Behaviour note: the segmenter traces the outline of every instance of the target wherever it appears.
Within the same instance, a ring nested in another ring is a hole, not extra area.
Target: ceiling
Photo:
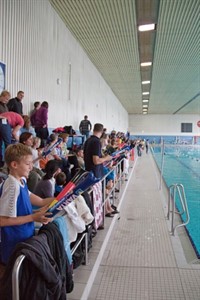
[[[148,114],[200,114],[200,0],[49,0],[67,27],[78,41],[112,90],[129,114],[143,114],[143,99],[148,100]],[[138,25],[156,23],[156,29],[148,32],[138,32]],[[144,62],[152,60],[152,66],[146,67],[141,67],[139,62]],[[142,85],[142,80],[151,80],[150,84]],[[144,91],[151,93],[146,96],[142,95]]]

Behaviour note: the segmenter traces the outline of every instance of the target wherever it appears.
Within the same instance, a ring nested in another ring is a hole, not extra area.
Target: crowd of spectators
[[[0,96],[0,158],[1,170],[0,175],[2,183],[0,189],[1,196],[0,201],[0,225],[3,229],[2,249],[1,261],[6,264],[9,254],[16,243],[24,240],[28,236],[23,234],[10,244],[7,234],[12,230],[12,237],[16,234],[15,230],[20,223],[23,232],[27,222],[32,224],[35,221],[49,222],[50,218],[47,218],[47,214],[48,206],[44,207],[39,213],[34,214],[32,209],[44,205],[48,204],[57,196],[76,174],[78,170],[92,171],[95,177],[99,179],[110,173],[106,180],[105,193],[107,196],[113,188],[117,176],[113,169],[113,162],[115,163],[124,158],[123,169],[128,170],[128,151],[124,151],[123,154],[114,159],[113,154],[121,149],[126,145],[134,147],[125,133],[113,131],[108,134],[103,125],[98,123],[94,124],[92,133],[92,125],[87,116],[80,123],[80,128],[81,134],[85,135],[84,143],[73,149],[68,148],[68,144],[69,134],[65,132],[60,132],[49,134],[48,125],[48,102],[45,101],[41,103],[38,101],[34,103],[34,108],[29,115],[23,115],[23,107],[22,100],[24,96],[24,91],[19,91],[16,97],[12,99],[8,91],[3,91]],[[119,212],[109,199],[105,204],[105,216],[110,217]],[[28,233],[29,238],[33,233],[32,226]],[[5,255],[5,247],[10,247],[10,251]],[[19,207],[19,203],[22,203],[22,211]],[[12,211],[9,210],[12,201]]]

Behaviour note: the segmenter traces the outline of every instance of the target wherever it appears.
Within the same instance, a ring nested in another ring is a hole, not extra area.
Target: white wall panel
[[[25,91],[25,97],[23,101],[24,113],[28,113],[32,108],[34,101],[49,101],[49,127],[54,127],[72,124],[75,129],[78,129],[79,122],[83,117],[87,113],[92,123],[101,122],[110,130],[114,129],[122,131],[126,131],[128,127],[128,114],[86,55],[80,46],[67,29],[52,7],[48,0],[0,0],[0,60],[6,64],[6,87],[14,97],[19,89]],[[69,65],[71,62],[71,89],[69,98]]]
[[[197,123],[200,119],[200,115],[199,114],[195,115],[184,115],[186,114],[180,115],[179,114],[173,115],[138,115],[133,114],[129,115],[129,131],[130,131],[132,135],[147,135],[145,134],[154,135],[200,135],[200,129],[197,125]],[[193,132],[191,133],[181,133],[181,123],[192,123],[193,125]]]

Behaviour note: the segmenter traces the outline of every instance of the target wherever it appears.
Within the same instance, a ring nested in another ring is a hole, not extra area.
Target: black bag
[[[69,126],[65,126],[63,127],[65,131],[65,133],[69,134],[70,135],[75,135],[76,133],[74,129],[73,129],[71,125]]]

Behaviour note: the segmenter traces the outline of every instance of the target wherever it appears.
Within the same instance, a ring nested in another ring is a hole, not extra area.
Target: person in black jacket
[[[23,109],[22,100],[24,97],[24,92],[22,91],[18,91],[17,96],[14,98],[10,99],[7,105],[8,106],[8,110],[11,111],[15,112],[21,115],[23,115]]]

